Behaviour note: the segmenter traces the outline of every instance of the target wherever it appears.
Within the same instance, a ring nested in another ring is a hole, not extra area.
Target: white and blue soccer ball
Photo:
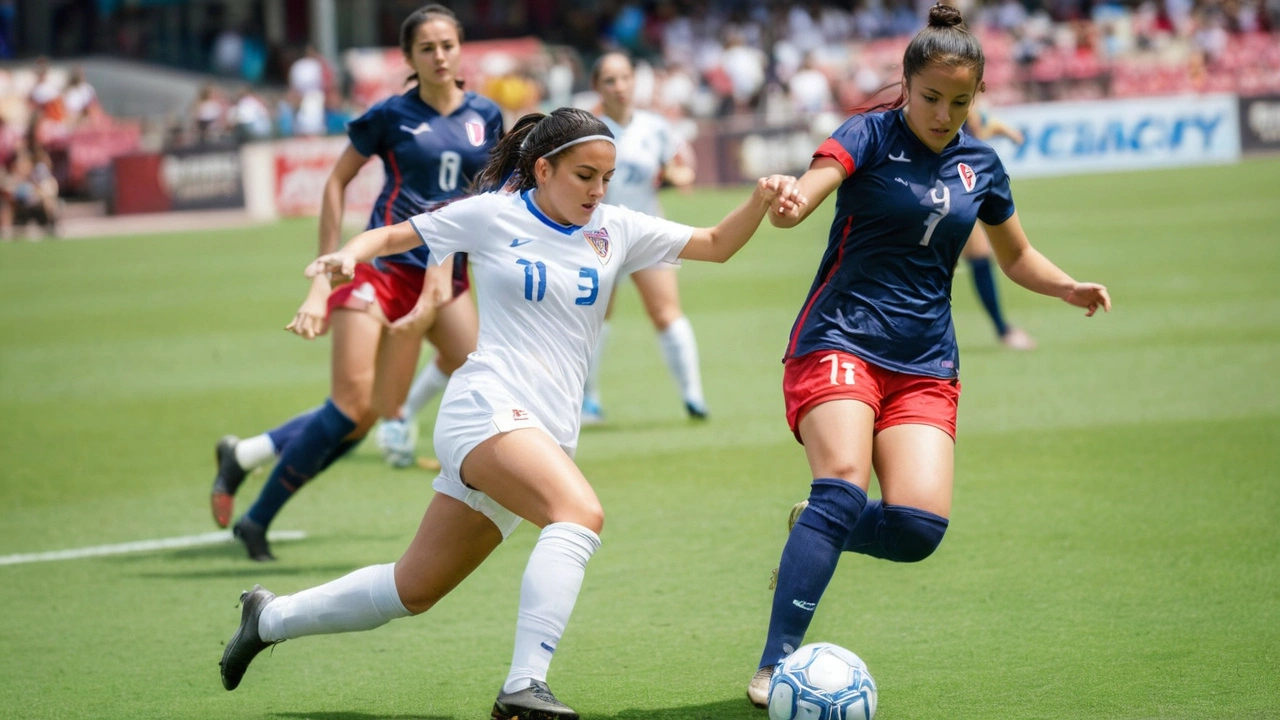
[[[815,643],[802,646],[776,666],[770,682],[768,710],[770,720],[872,720],[876,711],[877,695],[876,685],[864,662],[854,652],[830,643]]]
[[[418,429],[416,421],[393,420],[389,419],[382,421],[377,430],[375,439],[376,443],[383,453],[384,459],[389,466],[402,469],[414,465],[416,461],[416,445],[418,433]]]

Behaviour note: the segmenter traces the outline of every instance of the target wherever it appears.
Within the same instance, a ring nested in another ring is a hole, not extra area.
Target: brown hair
[[[903,60],[903,76],[906,81],[928,68],[935,66],[951,67],[964,66],[973,68],[979,91],[983,88],[982,80],[985,67],[985,57],[980,44],[975,36],[970,33],[959,10],[952,6],[939,3],[930,8],[927,26],[919,31],[912,39],[905,50]],[[855,109],[853,115],[902,108],[907,102],[906,84],[898,82],[886,86],[875,92],[866,104]],[[874,102],[874,99],[894,86],[900,86],[899,96],[891,101]]]
[[[400,45],[406,58],[411,58],[414,38],[421,25],[434,20],[444,20],[452,23],[456,29],[459,43],[464,40],[464,28],[452,10],[439,4],[430,4],[419,9],[410,14],[402,23],[400,31]],[[422,82],[416,72],[407,78],[405,82]],[[464,81],[456,78],[455,83],[460,90],[464,85]]]
[[[533,169],[537,160],[556,148],[571,141],[593,135],[613,136],[607,125],[592,113],[577,108],[561,107],[546,115],[539,113],[531,113],[524,116],[507,132],[491,152],[488,162],[473,183],[473,190],[479,192],[498,189],[514,181],[517,191],[532,189],[537,185]],[[557,161],[553,156],[547,159],[554,165]]]
[[[599,81],[604,61],[608,58],[614,56],[622,58],[634,72],[634,63],[630,56],[625,53],[618,51],[612,51],[603,54],[593,64],[590,77],[591,86],[594,87]]]

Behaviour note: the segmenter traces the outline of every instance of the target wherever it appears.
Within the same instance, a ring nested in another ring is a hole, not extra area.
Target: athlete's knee
[[[559,509],[552,514],[550,518],[551,523],[566,522],[578,524],[590,530],[598,535],[602,533],[605,518],[604,511],[597,499],[576,502]]]
[[[684,316],[678,303],[672,303],[653,308],[650,312],[650,318],[655,328],[659,332],[665,332],[670,326]]]
[[[808,505],[796,520],[796,524],[802,525],[834,539],[841,544],[852,529],[867,502],[867,495],[861,488],[854,484],[835,478],[821,478],[813,480],[808,501]]]
[[[883,558],[898,562],[919,562],[930,556],[940,544],[948,526],[948,519],[918,508],[907,506],[885,504],[882,524]]]

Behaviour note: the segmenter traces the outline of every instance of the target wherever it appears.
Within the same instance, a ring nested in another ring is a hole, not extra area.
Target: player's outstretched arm
[[[780,228],[790,228],[799,224],[835,190],[846,178],[844,167],[835,158],[821,157],[813,161],[810,167],[798,181],[798,192],[809,201],[795,213],[776,212],[771,208],[769,215],[770,224]]]
[[[767,213],[776,213],[782,216],[790,216],[799,212],[807,202],[797,188],[797,181],[793,176],[773,175],[759,180],[750,197],[713,228],[696,228],[681,254],[682,259],[725,262],[744,246],[758,228]]]
[[[984,225],[1001,269],[1012,280],[1023,287],[1038,293],[1058,298],[1072,305],[1087,309],[1086,316],[1091,316],[1100,308],[1109,313],[1112,303],[1104,285],[1078,282],[1031,246],[1015,212],[1009,219],[999,225]]]
[[[363,232],[353,238],[339,251],[320,256],[306,267],[305,274],[309,279],[327,273],[336,276],[351,277],[357,264],[370,261],[376,257],[404,252],[420,245],[422,242],[412,224],[407,221],[398,224],[374,229]]]

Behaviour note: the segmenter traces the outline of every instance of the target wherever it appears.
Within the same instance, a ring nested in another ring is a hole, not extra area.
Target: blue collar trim
[[[563,225],[552,220],[541,211],[531,196],[530,191],[526,190],[520,194],[530,212],[545,225],[565,235],[570,235],[580,230],[582,226],[574,225]]]

